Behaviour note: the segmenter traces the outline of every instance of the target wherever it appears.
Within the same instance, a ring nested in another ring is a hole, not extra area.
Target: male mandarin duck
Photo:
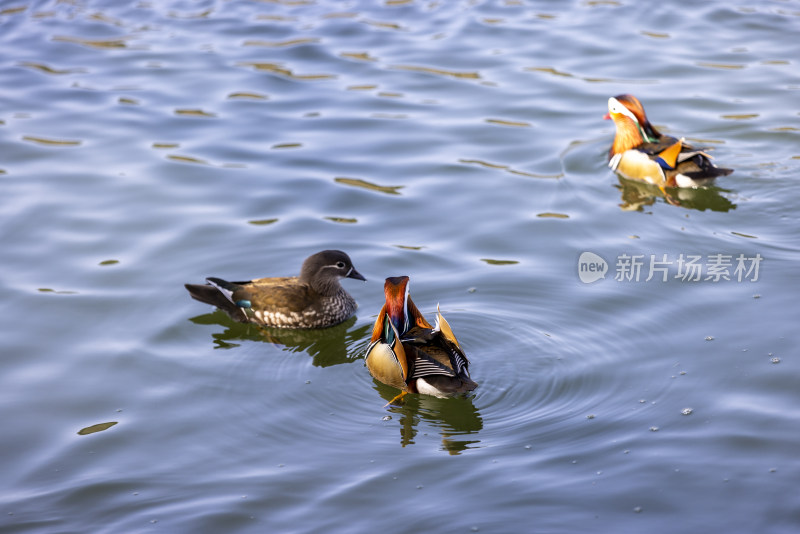
[[[279,328],[322,328],[335,325],[352,316],[358,305],[339,283],[342,278],[366,280],[354,267],[347,254],[338,250],[325,250],[308,257],[303,263],[299,277],[262,278],[244,282],[230,282],[217,278],[207,278],[207,284],[185,284],[186,288],[194,299],[215,306],[224,311],[234,320]]]
[[[473,390],[479,385],[470,378],[468,368],[469,362],[448,324],[437,307],[437,318],[435,327],[430,325],[409,297],[409,277],[387,277],[384,288],[385,302],[378,315],[366,355],[365,363],[372,376],[384,384],[400,389],[401,393],[395,400],[410,392],[445,397]]]
[[[608,99],[608,113],[604,118],[613,120],[616,128],[616,133],[609,155],[609,167],[625,178],[644,181],[660,187],[697,187],[706,185],[719,176],[729,175],[734,170],[716,167],[710,160],[710,156],[686,143],[683,138],[679,139],[661,134],[650,123],[639,100],[635,96],[624,94]]]

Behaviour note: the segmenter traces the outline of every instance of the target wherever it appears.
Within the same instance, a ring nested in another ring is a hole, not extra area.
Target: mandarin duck
[[[389,404],[409,393],[418,393],[446,397],[473,390],[479,385],[470,378],[468,367],[469,362],[448,324],[437,307],[436,326],[431,326],[409,297],[409,277],[388,277],[384,284],[385,304],[381,309],[374,325],[371,340],[366,353],[365,363],[371,375],[382,383],[400,389],[401,393],[396,397]]]
[[[608,99],[608,113],[604,118],[613,120],[616,128],[616,133],[609,155],[609,167],[624,178],[648,182],[661,188],[668,187],[699,187],[708,184],[718,177],[728,175],[734,171],[730,169],[717,167],[710,161],[711,157],[700,149],[693,147],[681,139],[663,135],[650,124],[640,102],[635,96],[623,94]]]
[[[236,321],[280,328],[324,328],[340,323],[353,315],[357,307],[357,303],[340,284],[340,279],[347,278],[366,280],[354,267],[348,255],[340,250],[325,250],[308,257],[303,263],[299,277],[260,278],[244,282],[229,282],[219,278],[209,277],[206,284],[184,284],[193,299],[218,307]]]

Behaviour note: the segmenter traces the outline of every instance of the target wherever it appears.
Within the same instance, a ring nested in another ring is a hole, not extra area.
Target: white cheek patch
[[[624,115],[634,121],[634,123],[638,125],[638,120],[634,114],[625,106],[621,103],[615,98],[611,97],[608,102],[608,107],[610,112]]]

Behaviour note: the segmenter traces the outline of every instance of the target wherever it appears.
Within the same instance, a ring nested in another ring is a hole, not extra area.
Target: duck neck
[[[304,264],[299,277],[300,282],[310,287],[317,293],[325,297],[330,297],[335,295],[342,289],[338,277],[330,270],[333,269],[326,266],[320,268],[317,266]]]
[[[616,133],[614,141],[611,150],[611,156],[622,153],[639,146],[644,143],[645,137],[641,129],[640,125],[628,117],[624,116],[615,117]]]
[[[408,297],[408,293],[407,288],[402,288],[404,291],[399,291],[392,294],[387,293],[386,297],[386,317],[384,327],[384,333],[388,339],[392,336],[392,329],[388,323],[391,322],[397,332],[401,336],[409,330]]]

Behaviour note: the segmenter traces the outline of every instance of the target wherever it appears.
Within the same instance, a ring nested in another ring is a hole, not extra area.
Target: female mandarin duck
[[[186,288],[194,299],[215,306],[224,311],[234,320],[281,328],[321,328],[335,325],[352,316],[357,307],[355,300],[340,285],[340,279],[347,278],[366,280],[353,266],[348,254],[337,250],[325,250],[308,257],[303,263],[299,277],[262,278],[244,282],[230,282],[217,278],[207,278],[207,284],[185,284]]]
[[[663,135],[650,124],[639,100],[634,95],[621,95],[608,99],[608,113],[605,118],[615,121],[616,135],[609,153],[609,167],[625,178],[644,181],[660,187],[697,187],[706,185],[719,176],[724,176],[732,173],[733,169],[719,168],[711,163],[710,156],[686,143],[683,138],[679,139]]]
[[[432,327],[410,299],[408,289],[409,277],[387,277],[384,288],[386,301],[379,313],[374,326],[370,345],[367,350],[365,363],[372,376],[383,383],[403,391],[395,400],[410,392],[445,397],[475,389],[479,385],[470,378],[468,368],[469,362],[448,324],[437,308],[436,326]]]

